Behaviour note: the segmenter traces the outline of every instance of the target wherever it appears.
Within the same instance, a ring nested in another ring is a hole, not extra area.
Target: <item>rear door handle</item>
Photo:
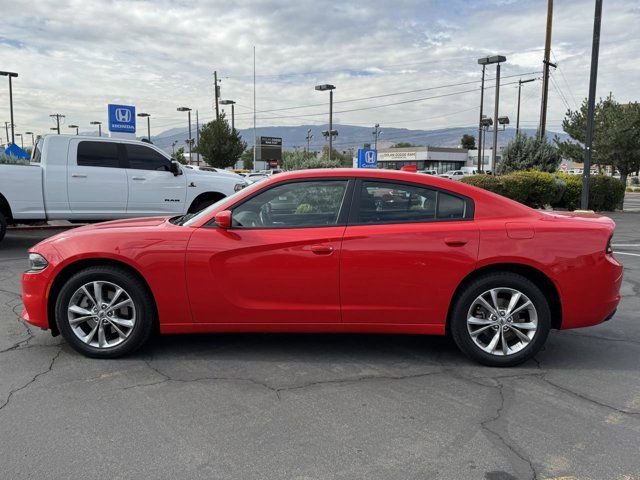
[[[87,175],[85,174],[71,174],[72,178],[87,178]]]
[[[320,255],[324,254],[325,255],[331,254],[333,252],[334,248],[330,246],[324,245],[312,245],[311,247],[311,251],[316,254]]]
[[[467,244],[468,240],[464,238],[456,237],[445,237],[444,241],[446,245],[453,246],[463,246]]]
[[[144,177],[132,177],[132,180],[143,181],[147,179]]]

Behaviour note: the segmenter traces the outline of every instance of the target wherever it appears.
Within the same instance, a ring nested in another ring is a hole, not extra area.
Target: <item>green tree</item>
[[[223,112],[218,119],[205,124],[200,133],[200,139],[199,144],[195,150],[202,155],[205,161],[210,165],[217,168],[225,168],[233,166],[245,150],[248,145],[242,139],[237,129],[232,130]]]
[[[346,152],[342,153],[338,151],[334,148],[332,151],[331,160],[338,162],[338,167],[349,167],[349,168],[353,166],[353,156],[351,152]],[[328,161],[329,147],[323,147],[320,159]],[[330,166],[326,168],[331,168]]]
[[[640,169],[640,104],[636,102],[625,104],[618,103],[611,94],[605,99],[600,99],[595,108],[592,150],[592,161],[599,168],[604,165],[620,172],[621,179],[626,186],[627,175]],[[563,123],[563,129],[572,139],[557,143],[563,156],[582,163],[584,159],[584,145],[586,138],[587,100],[585,99],[577,111],[568,110]]]
[[[393,148],[408,148],[415,147],[417,146],[409,142],[400,142],[393,145],[392,149]]]
[[[173,153],[172,152],[171,158],[176,161],[182,164],[186,164],[187,163],[186,158],[184,154],[185,150],[184,147],[179,147],[178,150]]]
[[[556,171],[561,160],[560,152],[558,148],[554,143],[550,143],[545,136],[542,140],[537,136],[528,136],[524,133],[520,133],[510,142],[505,147],[502,152],[502,160],[497,167],[497,173],[502,174],[506,174],[517,171],[536,170],[547,172],[552,172]]]
[[[463,135],[461,139],[461,147],[469,150],[476,149],[475,136],[466,134],[463,134]]]
[[[253,147],[252,147],[245,149],[241,156],[241,160],[243,161],[243,168],[248,170],[252,170],[254,165],[253,160]]]
[[[322,157],[318,158],[314,153],[297,151],[298,152],[283,152],[282,167],[286,170],[297,170],[317,168],[337,168],[341,166],[340,160],[333,156],[330,162],[327,157]],[[334,149],[334,155],[342,155],[337,152]]]

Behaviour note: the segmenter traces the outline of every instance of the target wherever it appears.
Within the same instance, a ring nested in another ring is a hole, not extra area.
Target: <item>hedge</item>
[[[555,208],[573,210],[580,208],[582,187],[582,176],[559,174],[553,174],[536,171],[514,172],[503,176],[477,175],[463,178],[462,182],[485,189],[512,199],[534,208],[541,208],[549,205]],[[590,181],[589,208],[598,211],[609,211],[614,210],[620,206],[624,198],[625,186],[617,179],[603,175],[592,175]]]

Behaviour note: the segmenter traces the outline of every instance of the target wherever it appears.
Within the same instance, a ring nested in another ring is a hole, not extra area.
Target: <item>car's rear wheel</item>
[[[73,275],[62,288],[56,303],[56,321],[59,330],[68,343],[79,352],[90,357],[101,358],[113,358],[125,355],[134,351],[146,342],[153,331],[154,315],[153,301],[146,287],[140,279],[126,270],[117,267],[101,266],[88,268]]]
[[[532,282],[523,276],[509,272],[497,272],[477,278],[465,289],[457,300],[452,311],[450,330],[456,344],[467,356],[485,365],[507,367],[519,364],[533,357],[544,344],[549,333],[551,322],[549,305],[540,289]]]

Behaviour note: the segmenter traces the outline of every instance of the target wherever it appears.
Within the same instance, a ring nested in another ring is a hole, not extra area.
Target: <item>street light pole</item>
[[[99,137],[101,137],[101,126],[102,122],[98,121],[91,121],[90,124],[93,125],[98,125],[99,133]]]
[[[379,129],[379,125],[377,122],[374,127],[374,131],[372,132],[375,138],[374,143],[374,150],[378,151],[377,150],[377,145],[379,136],[382,132]]]
[[[0,71],[0,76],[8,76],[9,82],[9,89],[10,111],[11,135],[11,143],[15,143],[14,134],[14,116],[13,109],[12,86],[12,78],[18,77],[18,74],[14,72]]]
[[[178,106],[177,111],[185,112],[185,110],[188,114],[188,129],[189,159],[189,163],[191,163],[192,159],[192,140],[191,119],[191,111],[192,109],[188,107],[179,107]]]
[[[307,132],[306,141],[307,139],[307,153],[311,152],[310,151],[310,141],[313,136],[311,133],[311,129],[308,129]]]
[[[152,116],[148,113],[138,113],[137,116],[140,117],[145,117],[147,118],[148,140],[151,141],[150,126],[150,116]]]
[[[521,88],[523,83],[527,83],[535,81],[535,79],[528,79],[526,80],[519,80],[518,83],[518,94],[517,111],[516,132],[516,138],[519,134],[520,112],[521,96]]]
[[[581,208],[584,210],[588,209],[589,197],[589,187],[590,171],[592,156],[592,145],[593,129],[595,106],[595,99],[597,79],[600,37],[602,10],[602,0],[595,0],[595,7],[591,62],[589,92],[585,146],[585,156],[583,170],[583,176],[581,202]]]
[[[330,96],[329,112],[329,129],[328,133],[329,139],[329,148],[328,159],[331,160],[332,154],[332,140],[335,133],[333,129],[332,117],[333,115],[333,91],[336,87],[330,84],[323,84],[315,86],[315,90],[320,91],[329,91]]]
[[[32,141],[32,146],[35,146],[35,143],[34,132],[28,131],[24,133],[27,135],[31,135]]]
[[[496,84],[495,97],[494,120],[493,145],[492,156],[491,168],[491,172],[495,175],[495,170],[497,154],[497,149],[498,131],[497,127],[498,123],[499,105],[500,74],[500,63],[496,63]]]
[[[24,147],[23,134],[21,133],[15,133],[15,136],[19,136],[21,141],[21,149],[25,150],[24,149]]]
[[[483,113],[484,89],[485,79],[486,64],[483,63],[482,66],[481,94],[480,99],[480,109],[478,137],[478,158],[477,171],[482,173],[484,158],[480,156],[480,152],[483,151],[483,129],[482,125]],[[480,60],[477,61],[480,62]]]
[[[5,120],[5,130],[6,132],[7,144],[11,143],[9,141],[9,129],[8,131],[9,122],[6,122]]]
[[[79,135],[79,126],[75,125],[68,125],[68,128],[72,129],[75,128],[76,130],[76,135]]]
[[[234,107],[236,102],[232,100],[221,100],[218,102],[222,105],[231,105],[231,119],[232,133],[235,129],[235,111]]]

